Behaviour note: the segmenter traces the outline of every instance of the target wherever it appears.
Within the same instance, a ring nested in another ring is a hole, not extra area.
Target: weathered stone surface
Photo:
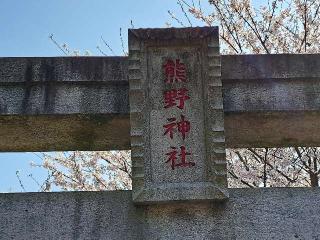
[[[111,149],[126,150],[130,144],[129,131],[130,127],[127,114],[120,114],[63,114],[59,115],[4,115],[0,116],[0,151],[42,151],[85,150],[102,150]]]
[[[31,151],[86,150],[129,149],[130,144],[129,131],[129,118],[127,66],[126,58],[120,57],[60,57],[56,58],[0,58],[0,151]]]
[[[83,58],[71,57],[59,57],[57,58],[0,58],[0,111],[1,115],[12,115],[73,114],[128,114],[129,109],[128,102],[128,92],[127,63],[123,57],[87,57]]]
[[[290,239],[313,240],[320,239],[320,208],[319,204],[320,198],[320,188],[268,188],[266,189],[229,189],[230,197],[229,201],[224,204],[213,203],[160,205],[150,206],[145,210],[133,206],[130,191],[110,192],[27,193],[23,194],[0,194],[0,239],[103,239],[112,240],[133,239],[200,240],[228,240],[235,239],[239,240],[272,239],[286,240]]]
[[[201,28],[163,29],[129,29],[129,59],[128,68],[130,88],[129,92],[131,120],[131,152],[133,168],[133,201],[140,204],[174,201],[224,200],[228,197],[227,190],[226,164],[225,157],[224,116],[223,107],[218,27],[202,27]],[[189,125],[185,134],[179,127],[180,123]],[[172,133],[166,124],[173,124]]]
[[[320,126],[319,122],[320,110],[320,55],[316,54],[282,54],[280,55],[255,55],[223,56],[222,61],[222,71],[225,117],[225,124],[226,144],[231,147],[266,146],[319,146],[320,142]]]
[[[149,206],[146,212],[146,222],[144,232],[148,239],[181,239],[196,240],[200,239],[215,240],[227,240],[235,239],[239,240],[272,239],[279,239],[283,240],[290,239],[320,239],[320,234],[319,230],[320,224],[320,220],[319,216],[320,210],[317,206],[320,192],[319,189],[274,189],[229,189],[230,195],[229,201],[224,204],[195,204],[156,206]]]
[[[83,150],[130,149],[129,101],[128,97],[127,58],[123,57],[58,57],[56,58],[0,58],[0,151],[18,151],[75,150],[78,143],[72,139],[84,141]],[[261,55],[221,56],[226,144],[228,147],[263,146],[287,146],[298,145],[312,146],[319,145],[320,139],[320,102],[319,98],[320,84],[320,55],[305,54],[291,55]],[[105,119],[109,119],[120,114],[120,126],[115,120],[112,129],[118,129],[119,133],[115,135],[107,129],[97,138],[109,143],[118,142],[110,145],[98,141],[89,145],[85,136],[81,139],[74,133],[79,133],[83,129],[90,129],[92,125],[87,119],[92,114],[103,114]],[[59,134],[65,130],[63,124],[54,124],[60,122],[65,123],[66,116],[73,130],[68,132],[69,136]],[[45,136],[36,132],[37,128],[46,129],[48,122],[50,130]],[[43,115],[48,121],[32,117],[36,114]],[[7,125],[8,115],[16,120]],[[32,125],[21,125],[22,121],[33,122]],[[37,139],[41,136],[43,144],[39,145]],[[78,114],[85,116],[79,119]]]
[[[79,192],[57,193],[34,193],[0,194],[0,239],[70,239],[78,240],[83,239],[106,239],[110,240],[117,239],[125,239],[140,240],[142,235],[142,213],[140,209],[135,208],[131,202],[131,193],[128,191],[112,191],[110,192]]]

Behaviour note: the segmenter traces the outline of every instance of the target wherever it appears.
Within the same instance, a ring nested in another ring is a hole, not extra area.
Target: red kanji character
[[[177,107],[181,109],[183,109],[184,108],[184,104],[186,100],[190,99],[190,97],[185,94],[189,91],[185,88],[180,88],[182,89],[178,89],[177,92],[177,100],[179,100],[179,105]]]
[[[165,91],[164,94],[164,100],[165,104],[164,108],[168,108],[174,106],[176,106],[177,92],[176,88],[171,90]]]
[[[179,155],[181,158],[181,163],[175,165],[179,167],[181,166],[182,167],[191,166],[195,166],[195,163],[193,162],[188,162],[186,161],[186,157],[187,155],[191,155],[191,153],[187,152],[186,151],[185,146],[181,146],[180,148],[181,152]]]
[[[172,140],[173,136],[173,132],[176,126],[176,118],[169,118],[167,119],[170,123],[163,126],[165,129],[166,127],[166,130],[164,134],[165,135],[169,133],[169,136]]]
[[[172,151],[168,153],[165,154],[170,157],[168,159],[166,162],[166,163],[171,162],[171,167],[173,171],[175,168],[176,167],[188,167],[195,166],[195,163],[193,162],[188,162],[186,161],[186,157],[187,155],[191,155],[191,153],[187,152],[185,146],[181,146],[180,149],[180,153],[179,155],[181,159],[181,161],[180,163],[176,163],[177,157],[177,151],[175,147],[171,147]]]
[[[177,152],[175,147],[171,147],[172,150],[174,150],[168,153],[165,154],[170,157],[168,159],[166,162],[166,163],[171,162],[171,167],[173,171],[174,169],[175,165],[176,167],[176,162],[177,156],[176,158]]]
[[[177,90],[176,89],[172,89],[164,92],[164,101],[165,105],[164,108],[168,108],[173,106],[177,106],[179,109],[183,109],[185,104],[185,101],[191,98],[186,94],[189,91],[185,88],[182,88]],[[179,104],[177,105],[176,101],[179,101]]]
[[[173,138],[173,133],[176,128],[182,135],[183,140],[185,139],[186,133],[188,133],[190,130],[190,122],[184,119],[186,118],[182,115],[181,116],[181,120],[180,122],[176,122],[176,118],[168,118],[169,123],[163,126],[165,129],[164,135],[170,134],[169,135],[169,136],[172,140]]]
[[[185,65],[182,63],[180,63],[180,59],[177,59],[174,61],[170,59],[166,61],[167,62],[163,65],[165,72],[166,79],[165,81],[166,83],[181,82],[186,82],[186,72]]]
[[[185,120],[185,118],[182,114],[181,116],[181,121],[177,123],[178,129],[178,130],[182,135],[183,141],[185,138],[186,132],[187,134],[190,130],[190,122]]]

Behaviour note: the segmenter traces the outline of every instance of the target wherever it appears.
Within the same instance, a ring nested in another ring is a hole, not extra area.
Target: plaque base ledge
[[[219,202],[228,200],[229,196],[227,188],[222,188],[210,182],[196,182],[198,183],[180,184],[159,184],[144,188],[139,191],[133,191],[133,202],[138,205],[158,204],[162,204],[176,202],[200,202],[205,201],[209,202],[215,201]]]

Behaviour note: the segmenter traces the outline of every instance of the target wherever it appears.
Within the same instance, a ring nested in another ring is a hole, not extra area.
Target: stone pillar
[[[131,141],[133,172],[133,202],[141,204],[158,203],[171,201],[202,200],[224,200],[228,198],[226,174],[224,120],[218,31],[218,27],[200,27],[202,28],[134,29],[129,29],[129,66]]]

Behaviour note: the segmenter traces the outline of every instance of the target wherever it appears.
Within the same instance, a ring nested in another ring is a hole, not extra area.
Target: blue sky
[[[119,0],[115,1],[99,0],[56,0],[52,1],[46,0],[27,0],[23,1],[13,0],[0,0],[0,56],[56,56],[62,54],[49,40],[48,36],[53,33],[55,38],[59,43],[67,43],[71,48],[84,51],[88,50],[94,55],[100,55],[96,48],[97,45],[102,45],[100,38],[101,34],[112,47],[117,55],[122,55],[121,43],[119,39],[119,29],[122,28],[124,33],[124,39],[126,40],[126,33],[132,19],[135,28],[154,27],[164,27],[166,22],[172,22],[174,26],[179,26],[172,21],[167,11],[170,10],[183,19],[180,9],[175,0]],[[208,4],[206,0],[201,0],[203,7],[208,9]],[[197,25],[203,25],[200,21]]]
[[[119,35],[119,28],[123,29],[123,37],[126,46],[127,33],[127,29],[130,25],[131,19],[136,28],[154,27],[164,27],[166,22],[170,22],[174,26],[179,26],[176,22],[172,20],[167,11],[170,10],[178,17],[184,19],[179,7],[174,0],[119,0],[115,1],[99,0],[56,0],[52,1],[46,0],[0,0],[0,57],[23,56],[58,56],[63,55],[53,43],[49,39],[49,34],[54,34],[54,38],[60,43],[67,43],[70,48],[82,51],[88,50],[94,55],[101,55],[96,48],[97,44],[102,47],[104,51],[111,54],[103,45],[100,39],[101,34],[117,55],[122,55],[122,50]],[[38,162],[39,160],[34,153],[0,153],[0,192],[20,192],[22,189],[16,176],[16,171],[19,170],[19,174],[26,191],[37,191],[39,188],[35,182],[28,176],[30,174],[41,183],[45,178],[47,173],[43,170],[39,169],[31,168],[29,164],[32,161]],[[201,1],[203,9],[209,10],[209,6],[206,0]],[[202,22],[194,22],[195,26],[202,26]]]
[[[17,170],[22,183],[22,184],[26,191],[37,191],[39,188],[38,184],[31,178],[33,177],[41,184],[43,183],[48,173],[44,170],[39,168],[33,168],[29,165],[31,161],[39,163],[41,162],[39,158],[33,153],[0,153],[0,192],[19,192],[24,191],[20,184],[17,176],[16,175]],[[32,177],[30,175],[31,173]]]

